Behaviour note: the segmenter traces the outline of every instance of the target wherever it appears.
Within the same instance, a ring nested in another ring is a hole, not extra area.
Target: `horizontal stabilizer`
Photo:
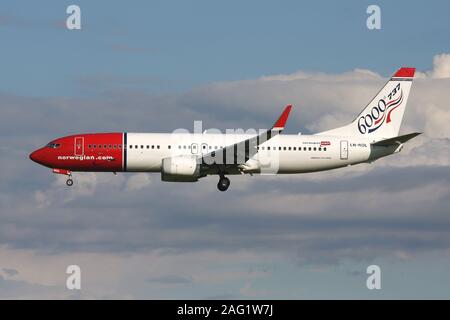
[[[421,134],[416,132],[417,133],[412,133],[396,137],[383,140],[373,143],[372,144],[372,145],[377,146],[388,146],[405,143],[406,142],[411,139]]]

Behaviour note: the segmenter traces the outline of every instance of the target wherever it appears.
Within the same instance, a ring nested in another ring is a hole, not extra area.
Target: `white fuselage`
[[[278,135],[259,146],[258,153],[247,161],[240,171],[228,172],[228,174],[249,173],[274,173],[283,174],[313,172],[332,169],[369,161],[372,161],[395,152],[397,148],[375,147],[371,146],[371,140],[357,137],[344,137],[313,135]],[[200,156],[252,137],[252,135],[240,134],[200,134],[178,133],[163,134],[157,133],[127,133],[127,157],[125,171],[138,172],[160,172],[162,159],[181,155]]]

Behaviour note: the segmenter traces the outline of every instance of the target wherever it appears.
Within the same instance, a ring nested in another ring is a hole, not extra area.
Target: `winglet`
[[[394,78],[413,78],[415,73],[415,68],[406,67],[402,67],[391,77]]]
[[[279,118],[276,122],[273,127],[274,130],[283,130],[287,121],[288,117],[292,107],[292,105],[287,105]]]

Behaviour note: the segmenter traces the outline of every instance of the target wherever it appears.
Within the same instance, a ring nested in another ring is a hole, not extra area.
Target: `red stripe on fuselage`
[[[123,133],[96,133],[94,134],[85,134],[75,135],[59,138],[52,141],[61,145],[59,148],[51,148],[45,147],[39,150],[40,163],[48,167],[76,171],[113,172],[118,172],[123,170]],[[80,146],[81,142],[84,145]]]

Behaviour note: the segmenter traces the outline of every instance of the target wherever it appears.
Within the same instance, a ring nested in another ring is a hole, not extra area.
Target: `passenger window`
[[[129,148],[132,149],[133,147],[131,144]]]
[[[320,147],[317,149],[320,151],[322,151],[322,148]]]
[[[291,151],[291,147],[289,147],[288,150]]]
[[[157,145],[157,149],[160,149],[160,147],[161,146]]]
[[[109,149],[113,148],[112,147],[111,143],[109,146]]]
[[[100,145],[99,143],[98,148],[101,149],[102,147],[101,143]]]
[[[312,149],[315,151],[318,149],[315,147]]]
[[[168,149],[171,149],[171,147],[172,146],[168,145]]]
[[[327,151],[327,149],[328,148],[324,147],[324,151]]]
[[[95,145],[94,143],[93,148],[96,149],[96,144]]]
[[[313,149],[310,147],[307,149],[310,151]]]

